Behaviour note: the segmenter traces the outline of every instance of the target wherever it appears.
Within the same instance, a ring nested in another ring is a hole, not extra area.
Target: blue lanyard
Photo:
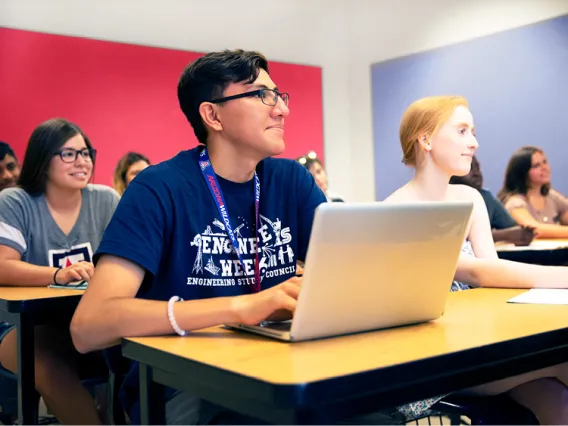
[[[214,171],[206,147],[200,152],[199,165],[207,185],[211,193],[233,247],[237,255],[244,273],[246,274],[246,266],[243,260],[238,240],[235,236],[222,192]],[[259,253],[259,241],[258,237],[259,219],[260,185],[259,179],[255,170],[254,177],[255,209],[255,228],[256,248],[254,268],[254,281],[251,287],[252,292],[260,292],[260,280]]]

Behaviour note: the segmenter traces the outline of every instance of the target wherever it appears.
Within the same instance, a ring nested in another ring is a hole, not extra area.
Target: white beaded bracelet
[[[182,330],[177,323],[175,319],[173,311],[174,303],[178,301],[183,301],[183,299],[177,296],[174,296],[169,299],[168,303],[167,314],[171,325],[173,329],[178,335],[182,336],[186,336],[188,333],[188,331]]]

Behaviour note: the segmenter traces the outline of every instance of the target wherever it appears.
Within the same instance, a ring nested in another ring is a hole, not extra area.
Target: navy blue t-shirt
[[[489,190],[485,189],[480,189],[479,191],[483,198],[485,202],[489,217],[491,229],[504,229],[512,227],[517,226],[516,222],[509,213],[499,201],[493,196]]]
[[[267,289],[294,276],[297,260],[305,261],[315,209],[327,200],[311,175],[303,166],[292,160],[267,158],[258,164],[257,173],[260,180],[260,216],[257,248],[254,230],[254,180],[244,183],[235,183],[217,176],[231,220],[231,224],[243,253],[244,269],[233,249],[215,203],[198,165],[198,157],[202,147],[180,153],[170,160],[147,168],[133,180],[122,197],[95,256],[95,263],[102,254],[110,254],[130,260],[147,270],[137,298],[165,301],[175,295],[187,300],[246,294],[250,292],[250,283],[254,276],[254,261],[258,250],[262,289]],[[125,390],[131,405],[138,398],[137,377],[128,377]],[[136,376],[136,369],[132,369],[129,376]]]

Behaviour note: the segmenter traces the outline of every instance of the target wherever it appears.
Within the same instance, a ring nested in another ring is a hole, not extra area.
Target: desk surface
[[[288,384],[314,382],[337,376],[344,376],[477,348],[483,346],[568,328],[568,306],[508,304],[507,300],[521,293],[522,290],[478,289],[450,294],[445,314],[439,320],[417,325],[299,343],[285,343],[241,332],[230,331],[217,327],[194,332],[184,338],[174,336],[126,339],[128,341],[182,358],[275,384]]]
[[[170,336],[124,339],[123,354],[150,367],[152,380],[182,390],[234,410],[275,423],[330,423],[340,419],[442,394],[564,362],[568,348],[568,306],[507,304],[507,300],[519,294],[521,290],[477,289],[450,294],[445,314],[439,320],[417,325],[299,343],[285,343],[262,337],[215,327],[191,333],[185,337]]]
[[[0,287],[0,300],[21,301],[69,296],[81,296],[85,290],[69,289],[57,289],[51,288],[47,287]]]
[[[49,304],[51,309],[66,308],[72,305],[76,306],[85,290],[67,289],[55,289],[47,287],[0,287],[0,311],[13,312],[17,312],[30,311],[36,309],[42,309]]]

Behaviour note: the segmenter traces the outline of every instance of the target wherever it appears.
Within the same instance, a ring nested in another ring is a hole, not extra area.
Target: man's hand
[[[288,280],[278,285],[266,290],[253,294],[234,297],[232,301],[232,307],[237,317],[239,323],[247,325],[255,325],[265,320],[279,321],[291,318],[295,310],[302,280],[300,277],[293,277]]]

